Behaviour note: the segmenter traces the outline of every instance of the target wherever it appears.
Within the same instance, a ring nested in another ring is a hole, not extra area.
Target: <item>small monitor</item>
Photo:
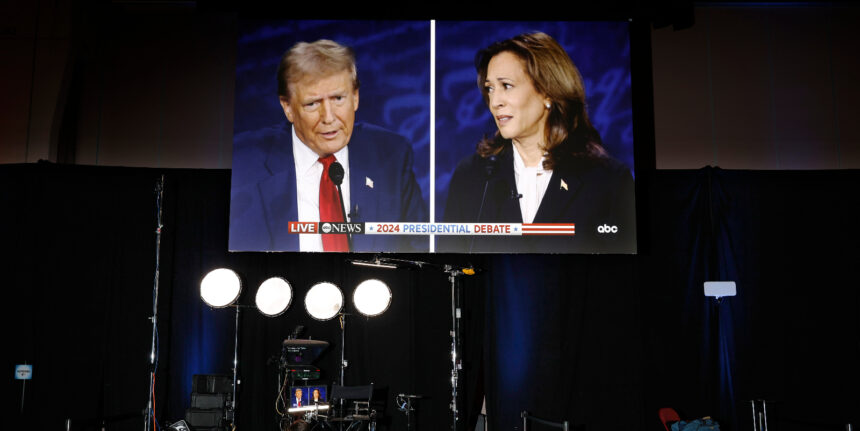
[[[328,403],[327,392],[325,385],[311,385],[307,387],[308,391],[308,400],[310,405],[317,404]]]
[[[736,296],[736,283],[733,281],[708,281],[704,283],[704,293],[706,297],[713,297],[717,299],[730,296]]]
[[[328,404],[327,385],[319,385],[291,386],[289,394],[289,407],[299,407],[310,406],[318,404]]]

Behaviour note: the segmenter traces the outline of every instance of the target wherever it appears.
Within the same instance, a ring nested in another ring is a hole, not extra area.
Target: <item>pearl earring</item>
[[[546,109],[550,109],[551,107],[551,106],[550,102],[545,102],[545,107]]]

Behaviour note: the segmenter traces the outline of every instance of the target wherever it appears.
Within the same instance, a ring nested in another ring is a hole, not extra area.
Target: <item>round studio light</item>
[[[368,279],[357,286],[353,294],[353,303],[358,311],[362,314],[369,317],[378,316],[387,310],[391,303],[392,295],[390,288],[383,282],[377,279]]]
[[[200,284],[200,295],[204,302],[210,306],[216,308],[220,308],[228,306],[234,303],[238,298],[241,292],[241,281],[236,272],[226,268],[219,268],[209,272],[202,280]]]
[[[336,316],[340,311],[343,305],[343,295],[340,289],[334,284],[327,282],[320,282],[311,287],[305,297],[305,307],[308,314],[315,319],[320,320],[329,320]]]
[[[261,313],[267,316],[273,317],[278,316],[287,310],[291,303],[292,297],[292,290],[291,286],[285,279],[278,277],[273,277],[264,281],[259,287],[255,298],[256,306]]]

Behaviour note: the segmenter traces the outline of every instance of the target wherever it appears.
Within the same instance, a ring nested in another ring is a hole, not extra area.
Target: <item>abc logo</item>
[[[321,227],[321,231],[324,233],[330,233],[332,229],[332,226],[328,223],[323,223]]]
[[[618,231],[618,227],[613,225],[614,226],[608,226],[610,225],[603,224],[602,226],[598,226],[597,229],[598,233],[617,233]]]

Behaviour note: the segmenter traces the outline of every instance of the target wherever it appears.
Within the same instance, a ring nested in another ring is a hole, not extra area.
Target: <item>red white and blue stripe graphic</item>
[[[575,223],[569,223],[430,223],[396,222],[369,222],[347,223],[324,222],[320,223],[308,222],[291,222],[289,226],[289,233],[298,234],[320,234],[345,233],[371,235],[444,235],[469,236],[473,235],[486,236],[571,236],[575,235]]]
[[[575,224],[571,223],[567,224],[561,223],[534,223],[530,224],[522,224],[522,235],[549,235],[551,236],[566,235],[570,236],[575,235]]]

